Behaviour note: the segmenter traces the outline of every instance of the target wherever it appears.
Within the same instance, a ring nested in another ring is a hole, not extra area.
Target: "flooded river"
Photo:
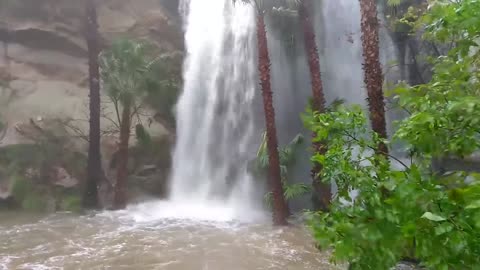
[[[32,214],[8,213],[0,213],[0,269],[73,269],[116,269],[215,270],[240,270],[273,269],[283,270],[336,269],[327,263],[328,259],[314,248],[312,238],[305,229],[297,227],[281,228],[273,228],[268,222],[253,224],[231,221],[220,212],[213,209],[211,215],[204,219],[194,216],[182,215],[182,208],[166,203],[157,202],[135,206],[123,211],[93,213],[81,216],[67,213],[61,213],[45,216],[36,216]],[[155,214],[164,209],[163,215]]]

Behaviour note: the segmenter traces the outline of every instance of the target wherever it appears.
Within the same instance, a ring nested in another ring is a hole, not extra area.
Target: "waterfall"
[[[255,207],[253,181],[247,170],[248,162],[254,157],[259,138],[255,123],[254,104],[257,83],[255,33],[255,12],[252,6],[241,4],[234,5],[231,0],[182,0],[180,6],[184,19],[186,54],[183,73],[184,85],[183,92],[177,105],[177,141],[173,156],[173,170],[171,178],[171,201],[180,204],[184,203],[207,206],[201,209],[209,210],[208,205],[221,206],[230,210],[229,214],[236,218],[240,215],[251,216]]]

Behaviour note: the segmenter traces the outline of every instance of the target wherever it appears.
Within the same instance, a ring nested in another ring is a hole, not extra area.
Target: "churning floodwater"
[[[119,212],[109,212],[88,216],[79,216],[71,214],[57,214],[46,217],[37,217],[29,215],[0,213],[0,270],[46,270],[54,269],[77,270],[197,270],[258,270],[262,269],[283,270],[338,269],[328,265],[326,256],[315,249],[311,236],[301,228],[273,228],[268,225],[250,225],[233,222],[196,221],[185,219],[164,218],[160,219],[152,219],[149,210],[151,205],[146,204],[139,208],[135,207]]]

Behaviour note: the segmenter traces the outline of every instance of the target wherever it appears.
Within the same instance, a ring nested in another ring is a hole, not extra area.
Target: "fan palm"
[[[313,20],[310,12],[314,9],[312,0],[285,0],[274,2],[280,6],[274,8],[276,14],[287,16],[298,16],[302,26],[305,50],[307,55],[309,69],[310,73],[313,102],[312,106],[313,110],[321,113],[325,112],[326,99],[324,93],[321,72],[320,61]],[[311,171],[312,179],[312,184],[314,188],[314,202],[315,208],[327,211],[329,206],[331,197],[331,189],[330,185],[322,182],[319,178],[322,169],[320,164],[315,164]],[[315,152],[323,152],[327,150],[322,142],[317,142],[312,145]],[[258,4],[263,8],[267,8],[264,3]]]
[[[142,101],[152,88],[156,88],[155,79],[152,73],[153,68],[159,58],[151,61],[149,56],[151,47],[145,43],[126,40],[121,40],[114,43],[109,51],[102,54],[100,58],[101,73],[101,77],[107,94],[115,106],[120,128],[120,139],[118,155],[117,172],[117,179],[115,187],[114,204],[114,209],[120,209],[125,208],[127,201],[127,189],[129,144],[132,119]],[[120,108],[123,108],[120,115]]]
[[[289,183],[288,178],[288,171],[295,161],[295,156],[298,150],[304,141],[304,138],[300,133],[289,143],[285,146],[278,149],[280,160],[281,177],[284,190],[284,195],[286,200],[289,201],[305,194],[309,192],[310,190],[308,186],[302,183],[294,184]],[[268,153],[266,145],[266,133],[264,132],[262,136],[262,142],[257,152],[257,156],[255,160],[253,171],[257,174],[262,174],[269,169]],[[272,205],[272,192],[268,192],[265,196],[266,203],[271,207]]]
[[[277,133],[275,123],[275,113],[273,105],[273,95],[271,87],[271,74],[270,67],[271,63],[269,54],[267,37],[265,19],[266,1],[260,0],[241,0],[241,2],[254,5],[257,11],[257,32],[258,54],[259,59],[258,66],[263,99],[266,127],[266,143],[268,151],[269,167],[269,181],[272,193],[273,201],[273,223],[276,225],[287,225],[288,208],[283,191],[283,185],[281,179],[280,157],[278,151],[278,144]]]

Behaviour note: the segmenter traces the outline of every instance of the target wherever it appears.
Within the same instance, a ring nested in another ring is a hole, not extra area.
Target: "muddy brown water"
[[[184,218],[178,219],[170,217],[158,218],[139,218],[145,213],[138,213],[138,209],[130,209],[125,211],[92,213],[82,216],[69,213],[60,213],[44,216],[21,213],[0,213],[0,269],[26,269],[31,270],[58,269],[89,269],[154,269],[177,270],[245,270],[276,269],[280,270],[341,269],[328,264],[328,257],[315,249],[313,241],[307,230],[299,226],[284,228],[274,228],[267,223],[259,224],[250,224],[231,221],[210,221]]]

